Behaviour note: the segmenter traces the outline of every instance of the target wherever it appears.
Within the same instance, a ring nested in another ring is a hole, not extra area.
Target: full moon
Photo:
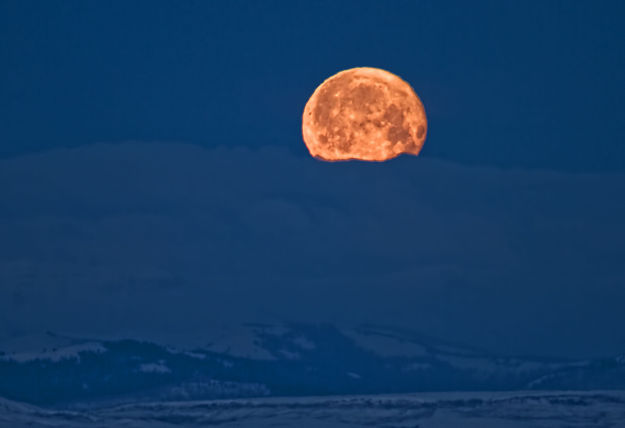
[[[316,158],[328,161],[350,160],[381,161],[388,160],[403,154],[418,155],[423,145],[427,130],[427,120],[422,102],[408,83],[390,72],[378,68],[360,67],[342,71],[330,77],[317,87],[304,108],[302,127],[303,139],[311,155]]]

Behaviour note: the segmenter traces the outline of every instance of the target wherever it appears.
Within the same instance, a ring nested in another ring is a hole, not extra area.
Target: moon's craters
[[[419,125],[417,131],[417,137],[418,139],[422,139],[425,135],[425,126],[421,125]]]
[[[410,86],[398,77],[383,70],[368,68],[358,68],[344,71],[326,80],[315,92],[307,104],[304,113],[302,128],[305,142],[313,156],[327,160],[361,159],[366,160],[386,160],[404,153],[417,154],[422,146],[427,124],[422,104]]]
[[[387,136],[389,141],[394,144],[404,143],[407,146],[413,147],[414,143],[410,134],[408,124],[405,123],[403,111],[394,104],[391,104],[386,110],[384,117],[390,127],[387,132]]]

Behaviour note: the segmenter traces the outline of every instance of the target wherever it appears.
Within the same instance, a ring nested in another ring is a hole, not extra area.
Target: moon
[[[302,126],[303,139],[311,155],[316,158],[327,161],[355,160],[374,161],[385,161],[403,154],[418,155],[424,143],[427,131],[427,120],[422,102],[409,84],[396,75],[382,69],[366,67],[359,67],[342,71],[330,77],[317,87],[305,106],[303,115]]]

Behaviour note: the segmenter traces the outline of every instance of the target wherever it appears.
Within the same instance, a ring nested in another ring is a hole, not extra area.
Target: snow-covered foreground
[[[454,393],[398,395],[314,397],[308,398],[274,398],[129,404],[121,406],[67,411],[50,410],[0,399],[0,427],[44,427],[48,426],[79,427],[87,426],[104,427],[138,427],[209,426],[258,428],[271,427],[360,427],[367,426],[385,428],[415,427],[426,428],[460,427],[501,428],[530,427],[625,427],[625,392],[564,392]]]

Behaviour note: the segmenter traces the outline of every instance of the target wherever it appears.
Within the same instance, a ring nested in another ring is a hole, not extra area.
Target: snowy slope
[[[63,426],[68,428],[79,427],[137,427],[211,426],[260,428],[282,426],[346,428],[368,426],[383,428],[417,427],[424,428],[455,428],[459,427],[502,428],[525,428],[530,427],[553,428],[566,426],[575,427],[604,427],[625,428],[625,392],[474,393],[468,392],[421,395],[345,396],[298,398],[277,398],[182,402],[153,402],[92,409],[52,411],[2,400],[0,404],[0,426],[23,427]]]
[[[327,325],[290,324],[286,325],[246,324],[208,335],[202,347],[187,349],[135,340],[83,340],[51,334],[3,343],[0,347],[0,395],[15,400],[46,405],[82,402],[134,402],[150,400],[188,400],[251,397],[278,395],[286,396],[474,390],[556,390],[625,389],[625,359],[621,357],[576,361],[552,359],[503,357],[472,349],[442,342],[413,333],[385,327],[369,326],[348,329]]]

